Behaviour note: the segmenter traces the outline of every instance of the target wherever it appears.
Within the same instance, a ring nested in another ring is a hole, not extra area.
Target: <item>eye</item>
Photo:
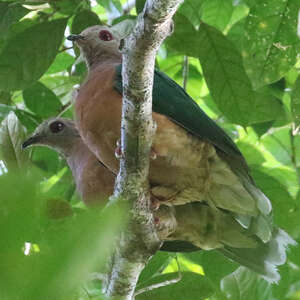
[[[52,123],[49,126],[51,132],[53,133],[57,133],[64,129],[65,125],[61,122],[60,121],[56,121]]]
[[[107,30],[101,30],[99,33],[99,38],[104,41],[109,41],[113,40],[113,37],[111,33]]]

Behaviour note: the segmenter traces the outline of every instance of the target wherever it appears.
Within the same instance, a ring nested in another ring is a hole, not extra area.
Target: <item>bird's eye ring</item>
[[[111,33],[107,30],[101,30],[99,33],[99,38],[104,41],[109,41],[113,40],[113,37]]]
[[[52,122],[49,126],[51,132],[53,133],[57,133],[64,129],[65,125],[62,122],[58,121],[54,121],[56,122]]]

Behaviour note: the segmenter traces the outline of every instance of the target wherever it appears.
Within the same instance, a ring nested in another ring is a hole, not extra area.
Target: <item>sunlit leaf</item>
[[[202,20],[206,23],[217,28],[218,29],[222,31],[225,28],[229,21],[233,12],[233,4],[231,0],[205,0],[201,8],[202,16]]]

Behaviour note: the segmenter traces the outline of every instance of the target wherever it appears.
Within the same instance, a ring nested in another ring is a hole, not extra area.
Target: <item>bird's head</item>
[[[87,28],[79,34],[73,34],[67,37],[67,39],[73,41],[79,48],[83,57],[87,64],[90,68],[94,63],[98,63],[102,61],[110,59],[114,59],[121,60],[121,53],[119,49],[121,40],[127,36],[130,32],[135,22],[131,20],[126,20],[113,26],[96,25],[91,27]]]
[[[66,119],[60,118],[52,118],[45,121],[38,126],[34,132],[28,139],[23,142],[22,147],[24,149],[28,147],[37,145],[42,146],[46,146],[52,148],[65,156],[68,156],[69,152],[80,137],[75,125],[74,121]]]

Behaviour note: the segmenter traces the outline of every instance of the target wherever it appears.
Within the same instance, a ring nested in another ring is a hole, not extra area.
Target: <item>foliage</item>
[[[88,278],[92,271],[100,271],[111,240],[112,233],[116,231],[121,220],[111,211],[101,218],[95,213],[85,211],[76,194],[70,172],[57,154],[47,149],[35,149],[30,152],[21,152],[21,142],[43,119],[60,114],[72,118],[71,100],[73,88],[83,80],[86,70],[82,63],[75,63],[78,50],[67,49],[72,46],[64,37],[70,32],[77,33],[88,26],[101,23],[115,23],[124,18],[131,18],[141,11],[145,0],[136,0],[136,7],[128,7],[130,1],[120,0],[91,1],[65,0],[46,1],[0,0],[0,122],[0,141],[1,237],[0,264],[5,276],[1,280],[1,299],[102,299],[99,280]],[[275,223],[290,233],[296,240],[300,238],[299,212],[300,198],[300,91],[299,58],[300,42],[297,31],[300,0],[186,0],[175,16],[175,32],[163,44],[157,58],[157,66],[178,82],[186,87],[187,91],[204,110],[235,140],[248,162],[257,185],[272,199]],[[212,251],[180,254],[177,260],[183,275],[181,281],[137,296],[138,299],[300,299],[300,254],[297,248],[292,248],[286,265],[280,268],[282,279],[279,285],[271,285],[260,279],[255,274]],[[171,253],[157,253],[142,274],[137,289],[178,276],[178,266]]]

